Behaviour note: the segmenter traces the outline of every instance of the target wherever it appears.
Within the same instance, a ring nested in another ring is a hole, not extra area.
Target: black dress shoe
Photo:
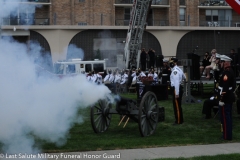
[[[211,116],[206,116],[205,119],[211,119]]]
[[[181,125],[183,123],[174,123],[171,125]]]

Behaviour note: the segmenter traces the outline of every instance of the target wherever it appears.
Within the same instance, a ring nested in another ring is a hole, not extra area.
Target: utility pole
[[[2,18],[0,18],[0,39],[1,41],[1,37],[2,27]]]

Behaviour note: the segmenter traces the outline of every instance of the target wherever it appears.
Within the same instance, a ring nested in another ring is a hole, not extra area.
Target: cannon
[[[114,98],[115,100],[115,108],[113,108],[114,104],[113,102],[112,104],[109,98],[99,100],[95,105],[91,107],[91,113],[90,111],[91,120],[91,124],[93,129],[95,133],[100,133],[104,132],[109,128],[112,116],[112,114],[117,114],[122,115],[122,119],[121,119],[119,124],[123,121],[124,117],[128,116],[128,118],[124,126],[125,126],[129,119],[131,119],[137,123],[138,123],[140,133],[142,137],[149,136],[153,134],[155,132],[158,122],[163,121],[164,121],[164,107],[159,107],[158,105],[158,101],[156,96],[153,92],[144,90],[144,85],[142,85],[138,91],[142,93],[137,94],[140,95],[136,101],[131,99],[125,98],[120,96],[116,96],[119,98]]]

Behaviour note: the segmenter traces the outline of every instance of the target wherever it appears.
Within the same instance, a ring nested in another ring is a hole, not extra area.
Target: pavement
[[[222,144],[200,145],[179,146],[167,147],[150,148],[136,149],[113,150],[97,151],[79,152],[57,153],[49,153],[45,154],[45,158],[49,160],[57,159],[60,160],[64,160],[68,159],[75,160],[92,160],[96,159],[101,160],[114,160],[118,159],[123,160],[144,160],[148,159],[148,160],[160,158],[177,158],[182,157],[186,158],[198,156],[205,156],[203,155],[210,156],[222,154],[225,154],[240,153],[240,143],[224,143]]]
[[[96,151],[78,152],[56,153],[48,153],[28,154],[30,155],[24,154],[18,154],[8,155],[0,154],[0,160],[4,160],[9,159],[9,160],[20,159],[24,159],[59,160],[97,160],[95,159],[102,160],[118,160],[116,159],[123,160],[150,160],[162,158],[178,158],[182,157],[187,158],[199,156],[212,156],[216,155],[225,154],[240,153],[240,143],[221,143],[223,144],[200,145],[179,146],[167,147],[150,148],[136,149],[112,150]]]

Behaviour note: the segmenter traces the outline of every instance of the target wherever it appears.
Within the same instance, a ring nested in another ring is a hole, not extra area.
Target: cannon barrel
[[[128,102],[134,102],[132,99],[123,97],[121,96],[119,96],[115,98],[115,101],[120,105],[127,105]]]
[[[119,114],[130,114],[132,110],[136,110],[137,109],[137,105],[136,107],[137,104],[136,101],[135,101],[131,99],[120,96],[117,98],[115,98],[116,104],[116,110],[117,110]]]

